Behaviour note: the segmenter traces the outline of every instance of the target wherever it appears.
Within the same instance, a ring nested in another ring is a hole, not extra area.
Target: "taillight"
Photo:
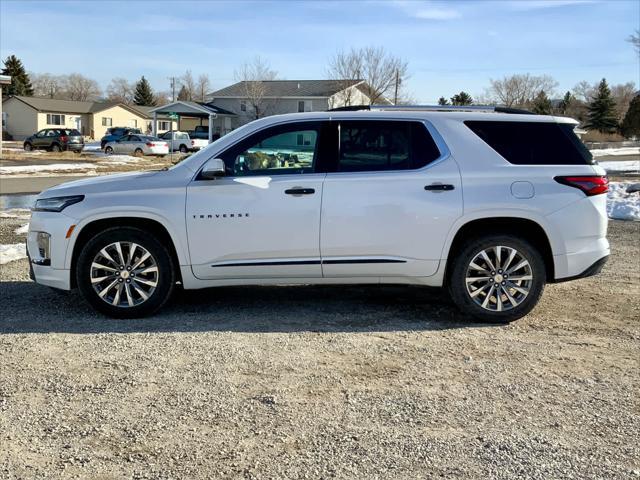
[[[580,189],[588,196],[591,196],[605,193],[608,191],[609,183],[607,176],[558,176],[554,178],[558,183]]]
[[[60,136],[60,141],[64,143],[66,143],[68,141],[68,137],[66,136]]]
[[[148,143],[147,141],[146,146],[151,147],[152,147],[156,144],[149,142]]]

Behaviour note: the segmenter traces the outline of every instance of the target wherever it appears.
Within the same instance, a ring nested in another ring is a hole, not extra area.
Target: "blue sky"
[[[209,73],[214,88],[220,88],[234,81],[234,70],[257,54],[270,63],[283,79],[325,78],[328,61],[338,50],[371,45],[381,46],[408,61],[410,76],[406,86],[415,99],[423,103],[433,103],[442,95],[448,97],[461,90],[479,95],[492,79],[514,73],[549,74],[557,80],[563,92],[583,79],[593,83],[605,76],[610,83],[640,82],[640,65],[631,45],[624,40],[640,26],[640,2],[623,0],[413,1],[287,1],[231,2],[202,0],[191,2],[153,1],[0,1],[0,56],[17,55],[31,72],[58,74],[78,72],[98,80],[104,89],[111,78],[119,76],[134,80],[144,74],[156,89],[168,90],[169,77],[191,69],[194,74]]]

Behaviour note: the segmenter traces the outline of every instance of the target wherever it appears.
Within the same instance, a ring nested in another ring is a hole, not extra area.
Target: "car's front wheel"
[[[541,253],[527,241],[512,235],[489,235],[471,240],[465,244],[452,261],[450,275],[448,275],[448,285],[451,296],[461,311],[483,321],[499,323],[507,323],[523,317],[533,309],[541,297],[546,281],[545,265]]]
[[[113,148],[109,146],[107,146],[104,151],[105,151],[106,156],[107,155],[109,155],[113,154]]]
[[[25,142],[23,147],[25,151],[30,152],[33,150],[33,145],[31,143],[27,142]]]
[[[101,232],[84,245],[77,262],[76,277],[78,287],[85,299],[97,310],[109,316],[119,318],[135,318],[150,315],[159,309],[169,300],[175,284],[175,267],[168,249],[152,235],[142,230],[131,227],[114,227]]]

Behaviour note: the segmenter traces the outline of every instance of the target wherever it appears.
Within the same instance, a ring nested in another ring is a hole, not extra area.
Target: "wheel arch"
[[[457,229],[453,229],[446,248],[444,282],[447,283],[452,259],[463,247],[465,240],[490,233],[501,234],[513,234],[518,235],[530,242],[541,252],[545,266],[547,281],[552,282],[555,277],[555,271],[553,255],[554,249],[545,228],[537,221],[530,218],[514,216],[491,216],[471,219],[459,225]]]
[[[169,248],[170,253],[176,269],[176,278],[182,282],[180,265],[182,264],[176,246],[176,241],[167,228],[160,221],[151,218],[143,217],[116,216],[96,219],[89,221],[74,235],[75,240],[71,246],[70,262],[71,280],[71,288],[76,288],[75,271],[78,257],[83,246],[92,238],[101,232],[114,227],[133,227],[151,233]]]

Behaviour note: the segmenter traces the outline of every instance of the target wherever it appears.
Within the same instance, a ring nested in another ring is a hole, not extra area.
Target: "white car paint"
[[[318,112],[267,117],[245,125],[216,141],[167,171],[107,176],[66,183],[42,192],[38,198],[83,194],[86,198],[59,213],[33,212],[28,248],[33,260],[38,255],[31,239],[31,232],[44,231],[51,234],[51,266],[34,265],[36,282],[69,290],[75,243],[83,229],[95,220],[124,217],[153,219],[166,228],[177,252],[184,288],[193,289],[224,285],[328,283],[402,283],[441,286],[451,245],[458,230],[472,220],[505,217],[530,219],[542,227],[551,245],[556,280],[578,275],[609,252],[605,196],[586,197],[581,191],[553,182],[553,175],[602,175],[606,172],[596,165],[546,166],[512,166],[461,123],[470,119],[495,119],[511,121],[575,123],[571,118],[478,112],[370,111],[364,112]],[[414,120],[424,122],[438,143],[441,158],[419,170],[395,172],[329,173],[220,178],[215,180],[199,180],[196,176],[206,162],[246,137],[266,127],[295,121],[356,119]],[[370,263],[340,264],[340,259],[353,258],[399,260],[405,263]],[[314,188],[315,195],[301,196],[282,195],[285,189],[293,187]],[[450,192],[427,192],[423,186],[442,182],[456,187]],[[250,264],[267,260],[273,264],[267,269]],[[229,262],[242,265],[214,268]],[[72,225],[76,225],[67,239],[66,234]]]
[[[159,138],[167,143],[172,151],[179,151],[183,149],[187,151],[196,151],[206,147],[209,143],[208,140],[200,139],[192,139],[187,132],[177,131],[168,131],[159,136]]]

